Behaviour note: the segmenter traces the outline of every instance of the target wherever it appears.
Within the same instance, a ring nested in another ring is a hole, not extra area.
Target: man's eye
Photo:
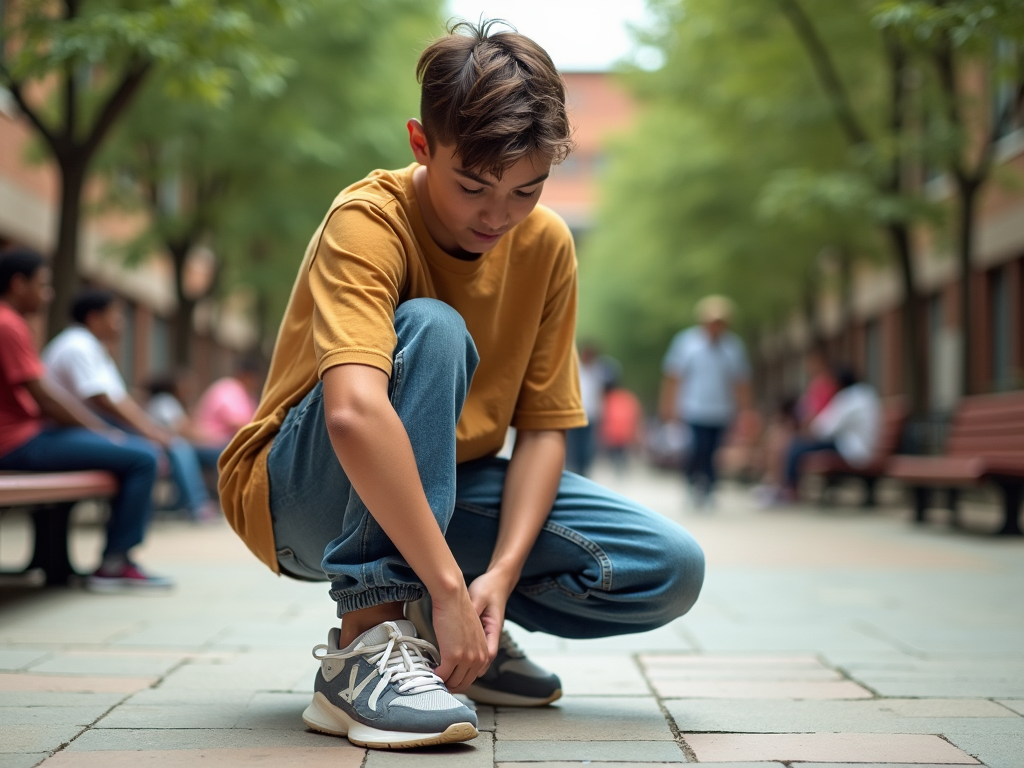
[[[471,195],[476,195],[482,192],[484,188],[471,189],[464,186],[460,184],[460,186],[465,193]]]
[[[522,198],[528,199],[534,197],[538,192],[540,188],[533,189],[535,190],[527,192],[520,190],[515,190],[516,195]]]

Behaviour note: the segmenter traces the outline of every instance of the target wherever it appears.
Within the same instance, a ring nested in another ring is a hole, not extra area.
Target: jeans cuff
[[[337,602],[337,614],[339,618],[350,611],[373,607],[391,602],[410,602],[420,599],[426,595],[426,591],[421,585],[400,585],[367,589],[359,592],[342,592],[331,589],[330,596]]]

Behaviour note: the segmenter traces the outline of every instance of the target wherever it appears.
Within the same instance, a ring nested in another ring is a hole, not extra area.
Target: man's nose
[[[496,231],[504,228],[508,222],[508,211],[506,207],[502,206],[497,206],[484,209],[481,214],[481,222],[487,229]]]

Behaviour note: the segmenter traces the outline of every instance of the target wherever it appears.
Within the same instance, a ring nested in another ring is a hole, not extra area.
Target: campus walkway
[[[92,595],[79,591],[57,591],[4,599],[0,613],[0,767],[86,768],[231,766],[476,768],[615,764],[613,768],[693,761],[744,766],[867,764],[1024,766],[1024,543],[950,531],[941,523],[914,530],[898,506],[870,515],[851,508],[757,512],[739,492],[725,493],[713,514],[688,512],[675,479],[641,472],[611,484],[688,525],[707,550],[709,569],[704,593],[692,614],[655,633],[598,641],[570,642],[518,632],[516,636],[537,660],[562,674],[566,697],[544,710],[480,709],[481,735],[469,744],[411,752],[370,752],[304,729],[301,720],[316,666],[309,653],[335,619],[324,587],[275,578],[252,558],[227,528],[162,522],[153,533],[144,561],[180,580],[176,593],[162,597]],[[96,536],[88,533],[76,538],[83,562],[95,556]],[[4,551],[18,547],[18,535],[5,522]],[[971,522],[994,526],[995,517],[980,508]]]

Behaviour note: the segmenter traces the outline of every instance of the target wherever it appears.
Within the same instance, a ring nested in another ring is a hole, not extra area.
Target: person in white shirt
[[[663,376],[659,403],[660,417],[664,423],[683,422],[690,430],[690,441],[684,468],[697,507],[709,506],[716,481],[715,456],[722,439],[738,412],[750,406],[749,366],[743,342],[728,328],[733,311],[732,301],[722,296],[707,296],[697,304],[696,312],[699,325],[679,332],[673,339],[663,361]]]
[[[78,292],[72,304],[72,317],[75,322],[55,337],[43,350],[42,358],[51,380],[113,425],[139,435],[156,444],[165,451],[170,464],[172,478],[178,490],[181,503],[196,520],[214,519],[219,515],[217,504],[211,500],[202,478],[202,473],[196,453],[190,444],[157,424],[128,393],[122,376],[104,344],[115,343],[120,337],[123,324],[123,310],[115,295],[103,289],[88,288]]]
[[[808,428],[809,436],[796,437],[789,448],[786,471],[786,489],[791,499],[797,499],[801,463],[804,457],[812,453],[826,451],[836,451],[851,467],[862,467],[870,463],[876,451],[881,426],[882,412],[880,400],[874,388],[867,384],[859,382],[855,374],[849,369],[843,369],[837,372],[836,379],[839,389],[826,406],[811,422]]]
[[[580,363],[579,370],[581,397],[588,421],[586,426],[567,430],[566,470],[587,477],[596,452],[597,444],[596,437],[603,412],[603,398],[605,385],[609,377],[607,366],[600,357],[598,348],[591,344],[584,344],[580,350]]]

